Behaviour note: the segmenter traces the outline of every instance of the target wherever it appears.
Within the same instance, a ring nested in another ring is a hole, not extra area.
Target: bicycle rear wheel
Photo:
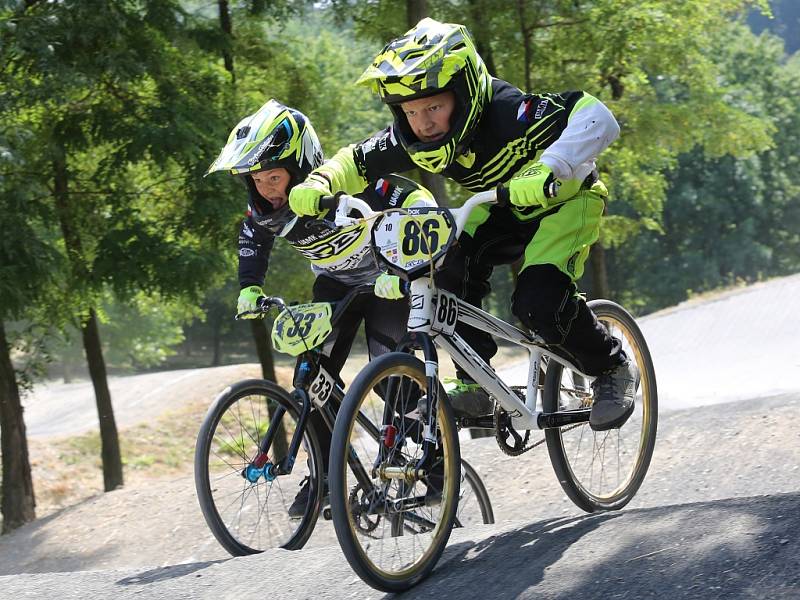
[[[305,544],[313,530],[321,507],[322,495],[322,460],[317,433],[308,421],[292,472],[269,480],[267,473],[253,474],[252,470],[263,438],[272,427],[276,431],[268,453],[270,463],[277,464],[285,457],[299,418],[299,406],[286,391],[274,383],[264,380],[244,380],[224,390],[210,407],[199,432],[195,452],[195,482],[198,499],[206,522],[219,543],[232,555],[237,556],[258,553],[270,548],[299,549]],[[301,517],[290,518],[288,509],[302,485],[308,485],[309,500]]]
[[[490,524],[494,523],[493,509],[489,495],[481,479],[475,470],[466,460],[461,459],[461,479],[458,506],[454,527],[467,527],[479,524]]]
[[[545,436],[552,465],[562,487],[572,501],[580,508],[588,512],[620,509],[632,499],[642,483],[647,472],[654,448],[657,430],[657,392],[655,372],[645,340],[633,317],[618,304],[605,300],[598,300],[588,303],[591,309],[612,335],[620,339],[627,356],[637,364],[640,374],[640,383],[635,400],[635,411],[622,427],[605,431],[593,431],[587,423],[546,430]],[[574,410],[592,406],[592,390],[589,379],[551,360],[547,368],[543,393],[543,411],[548,412]]]
[[[418,399],[426,393],[425,367],[420,360],[407,354],[395,352],[383,355],[370,363],[358,376],[349,389],[337,416],[332,443],[329,476],[331,510],[337,537],[349,564],[366,583],[381,591],[396,592],[408,589],[426,577],[434,567],[445,547],[456,516],[460,474],[460,455],[454,420],[444,392],[440,386],[435,435],[438,447],[427,474],[420,477],[413,470],[423,454],[422,429],[417,410]],[[393,428],[391,439],[377,440],[364,428],[358,417],[359,413],[370,414],[370,405],[383,406],[383,396],[389,406],[378,423]]]

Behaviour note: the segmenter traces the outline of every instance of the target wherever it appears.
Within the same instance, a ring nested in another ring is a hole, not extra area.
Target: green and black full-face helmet
[[[441,172],[461,153],[465,152],[486,106],[491,98],[491,77],[477,52],[470,34],[463,25],[442,23],[426,17],[405,34],[387,44],[357,82],[371,87],[391,109],[394,115],[394,133],[415,164],[431,172]],[[400,106],[401,102],[430,96],[448,90],[453,90],[456,103],[448,134],[442,139],[431,142],[422,142],[414,135]]]
[[[257,223],[278,235],[295,216],[290,209],[288,203],[278,209],[273,209],[271,205],[257,190],[251,174],[255,172],[277,168],[285,168],[290,174],[289,189],[305,180],[309,173],[323,163],[323,154],[320,142],[310,122],[304,114],[271,99],[255,113],[242,119],[229,135],[226,145],[207,171],[206,175],[219,170],[242,176],[248,189],[250,198],[249,204]]]

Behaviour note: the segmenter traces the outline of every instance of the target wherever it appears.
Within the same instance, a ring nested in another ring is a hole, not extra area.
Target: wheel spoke
[[[302,478],[316,475],[321,465],[315,450],[307,453],[307,449],[317,447],[306,432],[291,474],[279,476],[270,481],[265,481],[263,472],[255,483],[249,482],[243,472],[257,453],[270,424],[280,428],[280,435],[291,436],[296,428],[298,409],[284,392],[271,388],[274,384],[264,383],[240,388],[219,402],[214,412],[209,414],[204,423],[198,443],[198,459],[205,471],[207,486],[199,485],[198,492],[204,514],[218,540],[232,555],[248,554],[274,547],[296,547],[304,543],[314,525],[316,514],[307,513],[304,519],[291,519],[288,514],[288,504],[284,489],[299,490]],[[283,415],[280,422],[270,423],[271,407],[284,407]]]
[[[655,441],[657,413],[657,402],[652,365],[641,333],[632,318],[620,307],[606,301],[592,302],[592,309],[611,334],[622,342],[622,348],[628,358],[636,361],[641,379],[635,399],[635,407],[631,416],[621,427],[607,431],[593,431],[588,424],[547,431],[546,435],[550,457],[562,486],[572,500],[586,510],[620,508],[628,502],[641,484],[647,470]],[[556,364],[550,364],[545,382],[544,402],[546,411],[586,407],[585,397],[591,400],[591,391],[583,377]]]

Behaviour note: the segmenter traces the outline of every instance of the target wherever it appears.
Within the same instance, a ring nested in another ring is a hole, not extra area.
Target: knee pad
[[[563,344],[578,313],[580,300],[575,296],[576,289],[575,284],[564,274],[553,265],[534,265],[527,268],[520,274],[512,300],[512,311],[524,325],[540,336],[549,344],[559,345]]]

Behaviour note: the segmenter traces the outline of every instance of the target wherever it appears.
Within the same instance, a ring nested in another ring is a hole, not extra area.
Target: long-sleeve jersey
[[[442,173],[473,192],[485,191],[506,183],[515,175],[534,162],[541,161],[549,166],[562,183],[555,202],[567,199],[577,193],[584,181],[595,169],[595,158],[619,135],[619,126],[611,113],[599,100],[584,92],[579,91],[556,94],[526,94],[505,81],[494,79],[492,83],[492,97],[472,139],[468,151],[458,156]],[[344,149],[317,170],[331,181],[332,189],[350,192],[382,172],[403,172],[416,166],[396,139],[391,126],[358,144]],[[512,210],[519,219],[530,218],[542,210],[533,208],[517,209]]]
[[[312,270],[317,274],[323,273],[347,285],[359,285],[374,282],[381,271],[371,251],[369,227],[363,223],[346,227],[335,226],[335,209],[319,217],[297,217],[280,236],[310,261]],[[239,237],[239,279],[241,287],[263,284],[276,235],[258,224],[258,212],[248,207],[247,215],[241,225]],[[429,192],[412,181],[402,177],[390,175],[373,178],[373,183],[358,194],[375,211],[406,206],[414,202],[410,195],[419,190],[427,198]]]

